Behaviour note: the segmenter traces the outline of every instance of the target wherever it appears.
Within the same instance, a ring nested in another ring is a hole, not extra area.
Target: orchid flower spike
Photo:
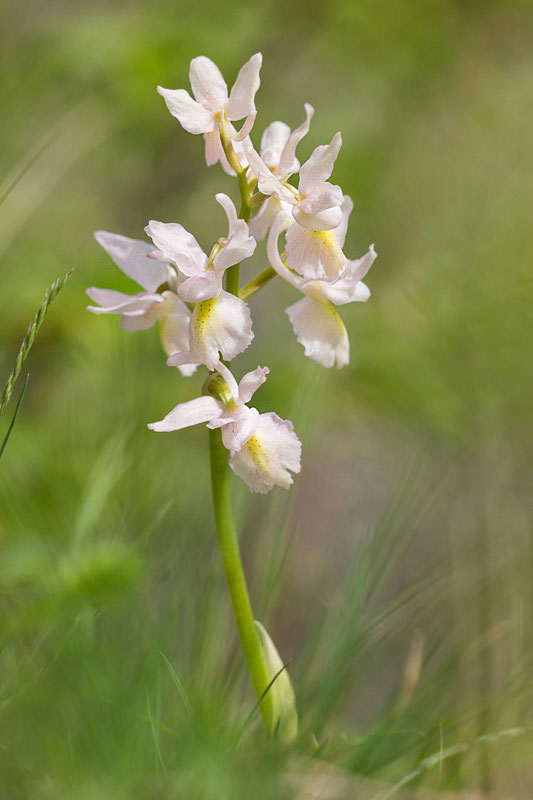
[[[266,493],[276,485],[287,488],[293,483],[290,471],[298,473],[300,469],[301,445],[290,421],[283,420],[273,413],[260,414],[257,410],[246,405],[257,390],[264,382],[269,371],[267,367],[260,367],[246,374],[238,384],[229,369],[219,362],[216,369],[220,378],[212,377],[212,383],[216,396],[206,395],[178,405],[162,420],[148,425],[150,429],[159,432],[173,431],[205,422],[210,429],[221,428],[223,445],[230,451],[230,465],[234,472],[246,482],[252,491]]]
[[[286,123],[279,121],[272,122],[265,130],[261,139],[260,157],[270,172],[283,184],[300,169],[300,164],[296,156],[296,148],[299,143],[309,131],[310,123],[314,113],[313,107],[308,103],[304,105],[306,116],[304,122],[293,131],[289,127]],[[284,207],[290,214],[290,207],[275,195],[270,195],[250,222],[250,230],[257,239],[263,239],[281,208]]]
[[[226,194],[218,193],[215,198],[223,208],[228,219],[228,237],[217,241],[209,257],[203,251],[194,237],[180,224],[151,221],[145,229],[158,249],[150,254],[157,259],[168,261],[175,265],[182,280],[177,290],[178,295],[182,301],[196,304],[191,317],[187,350],[192,362],[204,364],[213,370],[218,362],[220,352],[223,359],[230,360],[247,348],[253,338],[251,315],[247,305],[244,301],[222,289],[223,276],[227,269],[251,256],[257,246],[254,237],[250,236],[247,223],[238,217],[234,204]],[[177,349],[173,352],[181,356],[185,351]]]
[[[167,355],[186,349],[188,344],[191,313],[177,295],[179,279],[174,269],[167,263],[149,258],[152,247],[148,243],[105,231],[96,231],[95,236],[98,243],[103,247],[123,273],[139,284],[145,290],[132,296],[118,291],[92,287],[87,290],[87,294],[98,306],[87,306],[88,310],[96,314],[120,314],[120,327],[127,331],[149,330],[159,321],[162,346]],[[189,376],[196,371],[196,362],[180,363],[178,367],[182,375]],[[164,285],[170,288],[159,291]]]
[[[205,142],[205,154],[207,166],[215,165],[219,160],[227,174],[235,174],[225,156],[220,137],[220,124],[228,124],[231,137],[237,141],[241,141],[251,132],[256,116],[255,95],[260,85],[259,74],[262,62],[262,53],[255,53],[242,67],[228,97],[227,85],[220,71],[214,62],[204,56],[195,57],[190,64],[189,77],[195,101],[185,89],[172,90],[158,86],[157,91],[164,99],[169,111],[181,124],[186,131],[193,134],[203,134]],[[230,122],[246,118],[241,130],[237,133]]]
[[[296,274],[283,262],[279,254],[278,243],[279,236],[287,224],[292,225],[284,213],[280,212],[271,229],[267,244],[267,251],[270,263],[277,273],[306,296],[286,309],[298,341],[303,345],[305,354],[325,367],[332,367],[335,363],[339,369],[349,363],[349,340],[345,326],[334,306],[367,301],[370,295],[369,289],[362,281],[377,256],[373,244],[363,257],[357,260],[348,261],[340,277],[334,281],[328,281],[306,278]],[[350,198],[346,197],[345,208],[349,216],[352,204]],[[347,226],[343,225],[344,233],[340,237],[342,247]]]
[[[263,194],[274,197],[291,209],[293,219],[297,224],[289,229],[287,236],[287,252],[290,267],[310,279],[336,280],[346,265],[346,259],[333,232],[343,221],[343,196],[341,188],[328,182],[342,143],[341,134],[336,132],[329,145],[317,147],[300,169],[298,190],[273,173],[247,139],[243,144],[251,169],[257,177],[258,190]]]

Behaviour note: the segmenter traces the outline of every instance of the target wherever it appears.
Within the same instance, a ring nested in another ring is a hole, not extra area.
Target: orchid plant
[[[317,147],[301,167],[296,155],[297,146],[307,133],[315,110],[305,103],[305,121],[293,131],[283,122],[273,121],[263,132],[258,153],[250,137],[256,119],[255,96],[260,84],[261,54],[254,54],[241,69],[230,93],[218,67],[204,55],[192,60],[189,74],[194,100],[187,91],[158,88],[168,109],[187,132],[204,135],[206,165],[220,163],[226,173],[237,177],[240,196],[240,213],[227,195],[219,193],[214,197],[226,213],[229,232],[214,243],[209,253],[204,252],[193,235],[177,222],[150,221],[145,230],[152,243],[99,230],[94,237],[123,272],[143,289],[133,295],[92,287],[86,292],[95,304],[87,308],[95,314],[120,314],[120,326],[127,331],[147,330],[159,323],[161,342],[169,364],[188,378],[200,367],[208,368],[201,396],[179,404],[160,421],[147,424],[152,431],[168,432],[203,423],[209,428],[212,494],[219,545],[239,636],[267,735],[279,734],[289,741],[297,735],[297,719],[294,695],[288,674],[267,631],[253,617],[232,512],[228,466],[255,492],[267,493],[275,486],[289,488],[300,469],[301,444],[291,422],[271,412],[261,414],[248,404],[269,373],[268,367],[257,367],[237,382],[229,365],[253,340],[252,320],[248,300],[278,275],[304,296],[285,310],[306,356],[326,367],[343,367],[349,362],[349,335],[335,307],[368,299],[370,292],[362,281],[377,256],[372,245],[362,259],[348,260],[343,251],[353,201],[329,180],[342,143],[338,132],[328,145]],[[267,238],[268,267],[243,287],[239,280],[239,265],[254,254],[258,240]],[[244,119],[239,131],[232,123]],[[298,174],[298,186],[290,180]]]

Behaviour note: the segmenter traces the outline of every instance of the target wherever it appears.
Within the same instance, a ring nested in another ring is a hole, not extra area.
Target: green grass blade
[[[159,651],[160,655],[164,660],[174,682],[177,688],[184,704],[189,715],[192,715],[193,712],[191,704],[188,698],[182,683],[179,678],[172,665],[163,652]]]
[[[0,460],[3,454],[9,438],[14,427],[22,402],[28,384],[29,378],[29,374],[27,374],[22,390],[19,396],[15,410],[9,426],[0,448]]]
[[[152,713],[147,687],[145,691],[148,717],[150,725],[150,728],[158,762],[163,776],[166,776],[166,770],[160,745],[158,728],[159,726],[158,719],[155,719]]]
[[[52,285],[48,288],[31,324],[30,325],[20,347],[14,367],[5,384],[0,401],[0,416],[2,415],[9,401],[15,385],[23,365],[30,351],[37,333],[42,323],[50,305],[69,278],[74,270],[72,269],[61,278],[56,279]]]

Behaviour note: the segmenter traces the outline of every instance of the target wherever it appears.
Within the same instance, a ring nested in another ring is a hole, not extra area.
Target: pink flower
[[[295,273],[284,264],[279,254],[278,245],[279,235],[287,225],[287,217],[281,211],[270,231],[267,248],[270,264],[280,275],[307,297],[290,306],[286,310],[298,340],[304,347],[305,354],[325,367],[332,367],[335,363],[339,369],[349,362],[349,340],[345,326],[334,306],[367,301],[371,293],[362,280],[372,265],[377,255],[372,244],[363,258],[355,260],[347,260],[345,267],[339,277],[332,281],[310,279]],[[340,239],[344,244],[344,234]]]
[[[153,327],[159,320],[161,341],[167,355],[188,349],[189,331],[191,312],[177,296],[179,278],[175,271],[169,264],[149,257],[152,247],[148,243],[105,231],[96,231],[95,236],[96,240],[109,254],[121,271],[138,283],[145,290],[134,295],[130,295],[117,291],[92,287],[87,290],[89,297],[99,305],[86,307],[94,314],[120,314],[120,327],[127,331],[147,330]],[[178,368],[187,377],[196,371],[196,361],[182,362]],[[161,292],[156,290],[165,285],[169,287]]]
[[[296,190],[287,180],[287,176],[275,174],[254,149],[249,140],[245,140],[243,144],[251,169],[257,177],[257,185],[260,192],[278,201],[282,209],[291,215],[296,224],[291,226],[287,235],[288,266],[310,279],[314,278],[332,280],[339,276],[346,263],[346,259],[338,242],[334,230],[343,224],[343,208],[345,201],[341,188],[328,182],[341,145],[341,134],[336,133],[329,145],[317,147],[299,170],[299,184]]]
[[[237,213],[233,203],[227,195],[220,193],[215,197],[226,213],[228,220],[228,237],[218,240],[209,258],[201,248],[195,238],[178,223],[166,223],[151,221],[145,230],[152,239],[157,250],[150,253],[154,258],[172,262],[177,269],[181,280],[177,292],[182,301],[196,304],[190,318],[188,347],[169,353],[181,360],[185,351],[190,362],[204,364],[213,370],[221,357],[229,361],[248,347],[253,338],[251,314],[246,302],[222,289],[223,276],[227,269],[253,255],[257,241],[250,235],[246,221],[237,218]],[[170,359],[168,363],[178,366],[184,362]]]
[[[216,370],[224,378],[226,391],[218,393],[218,397],[206,395],[178,405],[162,420],[148,425],[150,429],[159,432],[173,431],[205,422],[210,429],[221,428],[223,445],[231,452],[230,465],[234,472],[245,481],[253,491],[265,493],[277,485],[287,488],[292,484],[291,471],[297,474],[300,470],[301,444],[290,421],[281,419],[274,413],[261,414],[255,409],[247,406],[254,393],[264,382],[269,371],[267,367],[260,367],[246,374],[238,385],[230,371],[220,362]]]
[[[255,53],[242,67],[228,97],[227,85],[218,67],[209,58],[202,56],[193,59],[190,65],[189,76],[194,100],[185,89],[172,90],[158,86],[157,90],[163,97],[170,113],[178,119],[184,129],[191,134],[204,134],[206,164],[210,166],[220,161],[226,172],[235,174],[226,159],[220,138],[220,123],[227,120],[232,137],[238,142],[248,135],[253,126],[256,117],[255,96],[260,84],[259,74],[262,62],[262,53]],[[230,122],[247,118],[238,134]]]

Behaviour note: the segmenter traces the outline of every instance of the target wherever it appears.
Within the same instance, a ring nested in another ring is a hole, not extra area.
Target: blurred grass
[[[0,208],[0,374],[7,378],[44,286],[73,265],[78,268],[52,308],[28,361],[31,380],[0,471],[1,798],[295,797],[288,781],[293,756],[263,747],[256,732],[234,747],[253,703],[234,638],[209,512],[207,434],[200,428],[156,438],[144,425],[196,393],[202,378],[186,381],[164,366],[156,333],[124,335],[113,319],[97,319],[84,311],[86,285],[131,288],[91,238],[99,227],[139,238],[148,218],[182,222],[207,247],[224,221],[212,198],[215,190],[235,191],[230,179],[203,166],[200,138],[187,136],[165,110],[154,86],[186,87],[189,59],[202,52],[217,61],[230,83],[242,63],[257,49],[264,53],[257,132],[277,117],[298,125],[307,100],[317,111],[302,156],[341,128],[344,142],[334,178],[356,201],[346,251],[355,257],[374,240],[379,256],[368,281],[373,293],[369,304],[344,309],[352,344],[352,364],[338,374],[305,362],[282,310],[294,299],[290,287],[272,284],[251,301],[256,339],[237,364],[240,372],[267,362],[273,372],[258,397],[259,408],[293,418],[304,441],[304,468],[294,491],[258,499],[234,482],[254,603],[291,669],[302,722],[302,753],[316,740],[317,756],[392,786],[405,777],[443,789],[483,786],[496,794],[530,797],[533,778],[530,767],[532,562],[528,468],[531,463],[531,205],[533,66],[530,33],[533,16],[529,2],[353,2],[175,3],[31,3],[3,8],[0,86],[5,121],[0,132],[1,195],[10,189]],[[398,711],[410,648],[421,630],[425,644],[421,674],[407,705]],[[194,712],[190,716],[165,659],[172,665]],[[431,762],[432,755],[458,746],[456,756]],[[266,266],[259,254],[247,274]]]

